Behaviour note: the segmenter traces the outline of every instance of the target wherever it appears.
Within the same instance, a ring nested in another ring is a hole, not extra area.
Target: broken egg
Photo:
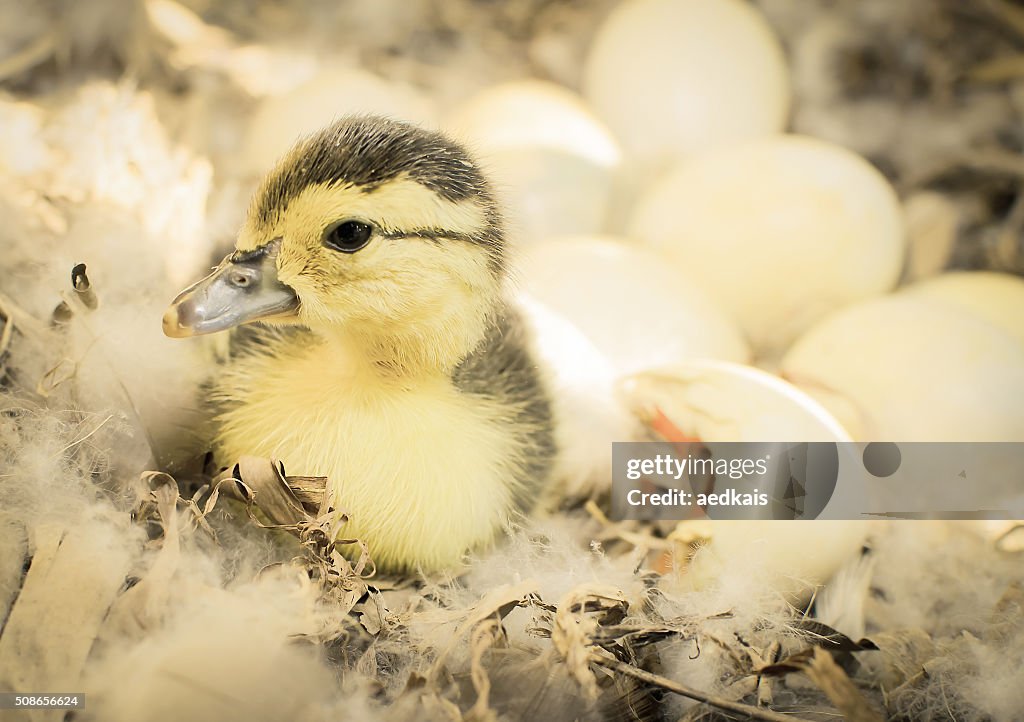
[[[691,360],[631,375],[621,381],[620,386],[631,407],[639,413],[657,406],[683,434],[707,442],[782,441],[805,442],[828,441],[850,441],[849,435],[831,414],[810,397],[786,381],[756,368],[730,362],[710,360]]]
[[[850,437],[829,412],[809,396],[782,379],[755,368],[715,360],[690,360],[628,377],[619,384],[624,401],[639,417],[650,418],[655,412],[686,438],[697,439],[715,455],[715,444],[721,442],[772,442],[799,444],[805,442],[850,442]],[[859,520],[777,519],[757,518],[757,512],[742,520],[702,519],[680,522],[672,538],[706,542],[693,556],[680,582],[701,589],[711,586],[729,569],[751,566],[776,590],[792,598],[801,598],[825,582],[860,551],[870,524]],[[835,490],[826,490],[830,497],[827,508],[849,509],[863,493],[855,484],[837,482]],[[840,447],[840,453],[849,452],[849,447]]]

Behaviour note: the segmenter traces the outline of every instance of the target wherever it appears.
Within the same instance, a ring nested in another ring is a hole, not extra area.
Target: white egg
[[[598,114],[611,127],[629,154],[647,163],[657,164],[712,147],[782,131],[789,111],[789,79],[785,58],[778,40],[760,13],[749,3],[738,0],[633,0],[619,4],[600,28],[586,59],[583,82],[584,94]]]
[[[554,506],[566,498],[576,499],[590,497],[594,491],[605,492],[609,485],[613,442],[638,438],[640,422],[622,402],[616,392],[617,372],[611,362],[569,321],[525,293],[519,293],[516,301],[530,329],[534,346],[548,382],[556,424],[556,441],[559,451],[553,478],[555,483],[547,486],[546,491]]]
[[[1009,333],[972,313],[917,294],[902,293],[861,303],[831,315],[800,338],[781,360],[782,374],[837,414],[855,439],[901,441],[1024,441],[1024,345]]]
[[[717,442],[851,442],[851,438],[835,419],[813,399],[785,381],[757,369],[725,362],[704,360],[685,362],[632,376],[622,382],[622,392],[629,406],[645,417],[656,407],[682,432],[712,447]],[[727,570],[739,565],[753,566],[774,589],[792,597],[802,597],[827,580],[859,552],[870,525],[866,521],[745,519],[682,521],[674,536],[709,537],[710,541],[692,560],[684,580],[698,589],[710,586]],[[836,489],[827,508],[847,508],[860,490],[840,487]]]
[[[901,207],[890,183],[866,161],[843,148],[807,137],[779,136],[700,155],[661,180],[636,208],[629,224],[629,235],[666,253],[738,322],[757,351],[768,356],[787,346],[800,332],[833,309],[889,290],[898,279],[905,249]]]
[[[946,273],[901,289],[901,294],[909,294],[966,311],[997,326],[1024,342],[1024,279],[1010,274],[984,271],[966,272]]]
[[[529,244],[543,235],[598,232],[602,229],[612,190],[612,176],[620,161],[620,150],[610,131],[598,120],[577,95],[555,84],[541,81],[517,81],[494,86],[479,93],[455,110],[446,123],[449,130],[472,148],[485,167],[507,211],[512,240]]]
[[[581,236],[547,240],[530,248],[518,261],[517,276],[528,293],[576,326],[612,364],[618,374],[630,373],[689,358],[715,358],[738,361],[748,360],[748,350],[735,325],[680,271],[649,250],[630,246],[613,238],[596,236]]]
[[[557,84],[534,79],[500,84],[479,92],[455,110],[447,121],[450,128],[485,150],[509,150],[536,147],[552,149],[583,158],[603,168],[613,168],[620,161],[620,150],[610,131],[597,119],[578,95]]]
[[[431,101],[412,86],[390,81],[363,70],[346,66],[328,65],[308,81],[286,93],[267,97],[259,104],[247,133],[244,156],[247,169],[255,173],[264,173],[301,137],[320,129],[346,114],[378,114],[435,128],[437,124],[436,112]]]

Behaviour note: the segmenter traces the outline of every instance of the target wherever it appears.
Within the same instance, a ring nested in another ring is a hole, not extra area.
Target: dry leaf
[[[498,718],[495,712],[489,705],[489,699],[491,683],[483,662],[484,653],[505,637],[500,619],[496,617],[490,617],[477,624],[472,630],[470,643],[471,655],[471,680],[477,695],[477,700],[467,713],[465,719],[472,722],[497,722]]]
[[[427,679],[432,683],[437,679],[448,656],[457,644],[469,631],[488,618],[503,619],[513,608],[526,605],[530,595],[536,594],[536,583],[531,579],[511,585],[504,585],[492,590],[478,601],[470,610],[466,618],[459,626],[447,645],[440,653],[432,666]]]
[[[595,636],[602,621],[611,618],[622,620],[629,605],[622,591],[611,586],[591,584],[574,588],[558,602],[552,632],[552,641],[557,651],[567,664],[569,672],[581,686],[588,698],[595,699],[599,692],[597,680],[590,666],[592,655],[596,650]]]
[[[97,536],[95,527],[83,526],[65,527],[53,524],[42,524],[30,531],[34,551],[30,567],[0,637],[0,689],[28,692],[79,690],[82,670],[105,617],[118,591],[123,586],[128,560],[126,551],[112,547],[107,541]],[[12,719],[36,720],[53,719],[45,710],[21,710],[21,716]],[[104,558],[104,564],[95,564],[96,558]]]
[[[779,676],[795,672],[803,673],[820,689],[843,715],[846,722],[882,722],[883,718],[866,700],[856,686],[834,660],[832,655],[819,647],[815,647],[787,658],[778,662],[756,670],[759,674]]]
[[[103,633],[104,637],[118,637],[123,636],[140,637],[144,632],[160,622],[169,597],[171,580],[177,569],[180,558],[180,532],[178,524],[177,504],[180,498],[177,483],[169,475],[156,472],[143,473],[142,481],[148,486],[154,486],[152,494],[163,529],[162,545],[147,573],[141,580],[116,599],[104,624]]]

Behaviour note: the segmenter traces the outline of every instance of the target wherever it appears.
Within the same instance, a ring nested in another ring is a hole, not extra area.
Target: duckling
[[[233,340],[231,355],[214,383],[217,402],[215,457],[226,464],[245,454],[282,459],[290,474],[327,476],[330,507],[349,516],[338,534],[365,541],[377,566],[387,570],[434,570],[456,566],[467,552],[490,544],[506,524],[531,506],[551,471],[555,450],[551,403],[524,324],[508,296],[506,248],[499,209],[483,173],[461,146],[439,133],[385,118],[349,116],[300,141],[267,176],[255,193],[235,248],[211,274],[179,294],[163,317],[164,332],[173,338],[212,333],[259,321]]]

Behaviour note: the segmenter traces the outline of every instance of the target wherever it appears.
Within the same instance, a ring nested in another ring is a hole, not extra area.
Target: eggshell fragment
[[[494,86],[479,93],[457,109],[447,121],[448,129],[472,148],[485,167],[505,207],[510,232],[514,241],[529,243],[547,235],[573,233],[594,233],[602,229],[612,190],[612,174],[620,162],[620,150],[610,131],[598,120],[577,95],[552,83],[537,81],[517,81]]]
[[[609,359],[617,374],[630,373],[690,358],[716,358],[743,362],[748,356],[746,345],[732,322],[680,271],[651,251],[629,245],[610,237],[580,236],[548,240],[529,249],[519,260],[516,274],[526,291],[576,326],[596,348]]]
[[[750,3],[733,0],[634,0],[619,4],[598,31],[586,61],[583,81],[584,95],[634,158],[654,164],[741,140],[782,131],[789,111],[789,79],[785,58],[779,42],[762,16]]]
[[[629,235],[663,252],[688,273],[721,307],[732,314],[758,352],[769,355],[785,348],[799,333],[833,309],[890,290],[898,279],[904,253],[902,211],[895,193],[883,176],[862,158],[842,148],[818,140],[796,136],[778,136],[706,154],[683,165],[659,182],[637,206],[629,225]]]

